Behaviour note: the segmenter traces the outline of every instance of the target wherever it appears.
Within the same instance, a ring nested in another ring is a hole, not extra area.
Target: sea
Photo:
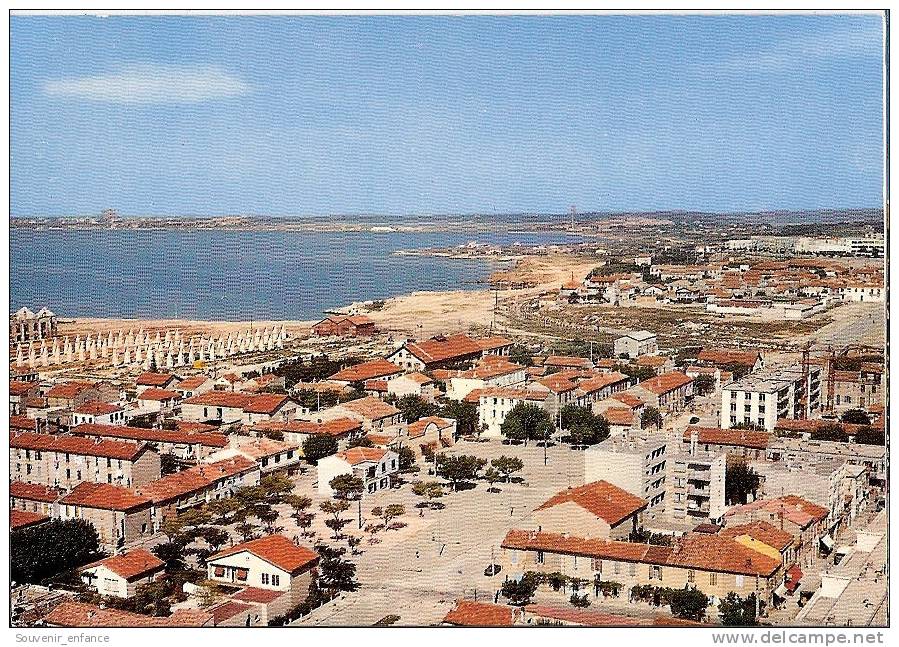
[[[46,305],[61,317],[164,318],[207,320],[309,320],[319,318],[323,312],[359,301],[376,300],[423,290],[485,290],[484,280],[502,264],[486,260],[394,255],[396,251],[453,247],[471,242],[507,245],[572,244],[583,239],[560,232],[521,232],[485,227],[483,231],[401,232],[394,231],[320,232],[193,229],[10,229],[10,311],[25,305],[35,310]]]

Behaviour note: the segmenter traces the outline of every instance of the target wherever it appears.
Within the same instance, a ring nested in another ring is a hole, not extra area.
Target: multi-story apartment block
[[[670,471],[668,484],[669,498],[669,512],[674,519],[689,519],[698,523],[708,520],[716,522],[723,517],[725,510],[725,479],[727,456],[725,452],[710,454],[699,451],[695,437],[688,452],[675,455],[669,458]]]
[[[647,512],[652,514],[664,511],[666,503],[666,484],[668,452],[666,440],[657,434],[632,433],[626,436],[610,438],[584,451],[585,479],[587,483],[603,480],[645,499],[648,503]]]
[[[804,369],[800,366],[767,371],[746,377],[723,386],[721,398],[721,428],[727,429],[739,424],[750,425],[771,432],[775,428],[778,418],[807,418],[820,409],[821,385],[821,368],[809,365]]]
[[[483,434],[484,438],[502,438],[501,427],[508,413],[518,404],[528,404],[538,406],[549,411],[553,393],[547,390],[541,390],[521,388],[491,388],[472,392],[468,397],[477,396],[479,408],[479,423],[484,430]]]
[[[103,483],[127,487],[137,487],[160,477],[161,470],[159,453],[147,444],[112,440],[98,440],[82,437],[41,434],[27,432],[10,435],[10,474],[14,480],[70,489],[83,482]]]

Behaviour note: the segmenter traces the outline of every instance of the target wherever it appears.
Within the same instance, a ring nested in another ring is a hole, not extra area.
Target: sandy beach
[[[533,256],[522,259],[510,272],[534,280],[537,286],[515,290],[489,290],[419,291],[386,299],[382,308],[374,310],[361,309],[382,329],[418,338],[425,338],[441,333],[449,333],[477,327],[489,327],[492,321],[495,301],[532,295],[551,289],[558,289],[559,285],[573,275],[579,280],[600,263],[598,259],[559,254],[546,256]],[[181,329],[182,334],[213,334],[217,336],[251,328],[263,328],[283,325],[292,337],[302,337],[310,334],[311,326],[318,320],[294,320],[212,321],[173,319],[137,319],[78,318],[61,320],[59,326],[59,334],[72,336],[144,329],[149,332]],[[349,308],[352,304],[346,304],[341,310]]]

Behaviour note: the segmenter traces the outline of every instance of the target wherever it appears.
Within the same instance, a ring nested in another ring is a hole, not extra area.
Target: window
[[[757,424],[759,427],[763,427],[765,426],[765,422],[764,418],[758,418],[757,420]]]
[[[711,572],[713,573],[709,573],[709,583],[712,587],[717,585],[717,573]]]
[[[620,574],[620,566],[621,566],[620,562],[614,562],[613,565],[613,572],[616,576]]]
[[[632,577],[636,577],[637,573],[637,564],[635,563],[630,563],[629,566],[629,575]]]
[[[269,585],[269,574],[267,573],[262,573],[261,576],[261,583],[265,585]]]
[[[545,560],[545,555],[543,551],[537,551],[536,559],[536,563],[541,564],[543,564]]]
[[[695,583],[695,570],[689,568],[688,573],[688,582],[691,583]]]
[[[662,575],[661,566],[657,565],[650,565],[649,570],[649,579],[653,580],[653,579],[661,581],[662,579]]]
[[[275,574],[272,574],[271,579],[272,586],[273,585],[278,586],[279,584],[279,575]]]
[[[730,419],[731,425],[736,425],[737,423],[737,421],[736,416],[731,416]]]
[[[759,402],[765,402],[766,396],[766,394],[764,393],[759,393],[758,396]]]
[[[735,578],[735,586],[738,588],[742,588],[744,585],[744,576],[742,575],[736,575]]]

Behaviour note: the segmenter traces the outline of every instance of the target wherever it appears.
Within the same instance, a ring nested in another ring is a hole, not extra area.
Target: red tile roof
[[[36,428],[36,420],[23,415],[10,416],[10,429],[21,429],[34,431]]]
[[[262,393],[263,394],[253,395],[249,396],[248,402],[243,407],[244,411],[248,413],[273,414],[289,401],[287,395]]]
[[[92,382],[72,381],[53,386],[47,393],[47,397],[51,398],[68,399],[72,399],[76,397],[84,391],[96,387]]]
[[[378,462],[386,455],[385,449],[364,447],[355,447],[339,453],[336,455],[354,466],[367,462]]]
[[[765,521],[754,521],[750,523],[730,526],[721,529],[719,534],[726,537],[735,538],[740,536],[747,535],[776,549],[782,551],[793,543],[794,539],[793,535]]]
[[[355,413],[367,420],[377,420],[397,415],[401,412],[394,406],[375,397],[370,396],[342,403],[337,406],[344,410]]]
[[[181,392],[194,390],[207,382],[209,378],[206,376],[201,374],[187,377],[173,387],[176,390]]]
[[[395,375],[402,372],[401,368],[385,359],[379,358],[374,360],[347,367],[329,377],[330,380],[346,382],[362,382],[373,379],[382,378],[388,376]]]
[[[175,376],[171,374],[160,373],[156,372],[144,372],[137,377],[136,384],[140,386],[146,386],[163,387],[171,381]]]
[[[10,396],[21,396],[26,394],[37,387],[37,384],[33,382],[29,382],[18,380],[10,380]]]
[[[677,372],[669,372],[650,378],[639,383],[638,386],[650,391],[658,395],[662,395],[668,393],[685,386],[693,382],[693,380],[684,374]]]
[[[209,609],[213,616],[215,625],[217,626],[238,615],[254,609],[253,605],[247,604],[240,602],[230,600]]]
[[[781,561],[751,549],[726,536],[701,533],[691,533],[684,536],[680,542],[673,548],[668,560],[668,565],[700,570],[769,577],[774,574],[781,565]]]
[[[44,617],[44,621],[51,626],[78,628],[120,628],[143,627],[194,627],[211,626],[213,622],[213,615],[205,611],[180,609],[173,612],[171,616],[165,617],[150,616],[78,602],[66,601],[56,607]]]
[[[309,421],[267,421],[256,423],[252,429],[259,431],[275,431],[318,435],[316,434],[328,435],[337,437],[361,431],[363,423],[353,418],[344,417],[321,422]]]
[[[207,562],[211,563],[225,557],[246,551],[292,574],[312,565],[318,560],[318,555],[311,549],[301,546],[296,546],[291,539],[279,534],[274,534],[257,539],[241,543],[220,552],[208,558]]]
[[[434,424],[440,430],[451,428],[456,421],[435,416],[429,416],[409,424],[407,428],[407,434],[409,438],[415,438],[424,435],[425,431],[429,425]]]
[[[404,345],[408,352],[424,363],[431,364],[469,357],[481,354],[484,350],[478,341],[463,334],[458,334],[449,337],[428,339],[420,342],[411,342]]]
[[[794,495],[789,495],[773,499],[759,499],[749,503],[730,508],[725,514],[726,518],[742,514],[753,514],[759,511],[765,512],[773,517],[785,519],[804,529],[816,522],[824,521],[829,514],[827,509]]]
[[[71,436],[61,436],[25,432],[10,435],[10,447],[43,451],[48,451],[133,461],[146,449],[146,445],[137,443],[105,440],[96,441],[88,438]]]
[[[632,409],[628,407],[610,407],[600,414],[600,417],[604,418],[610,425],[621,426],[631,426],[634,422],[634,413]]]
[[[149,497],[155,504],[164,503],[202,490],[211,486],[221,480],[258,469],[258,463],[242,456],[235,456],[230,458],[212,463],[203,463],[179,472],[168,475],[146,484],[139,489],[140,494]]]
[[[198,444],[202,446],[221,448],[227,446],[228,442],[225,435],[214,433],[193,433],[163,429],[151,429],[119,425],[88,424],[77,425],[71,431],[72,435],[106,438],[117,438],[143,442],[183,444]]]
[[[746,351],[731,349],[702,349],[697,356],[698,360],[718,365],[736,364],[753,368],[760,354],[757,350]]]
[[[683,441],[690,441],[693,433],[697,432],[697,439],[699,443],[714,445],[722,445],[764,450],[768,447],[772,434],[760,431],[716,428],[707,427],[689,426],[683,433]]]
[[[142,578],[164,569],[165,563],[147,550],[141,548],[137,548],[124,553],[117,554],[79,568],[79,571],[90,569],[100,566],[104,566],[121,577],[128,581]]]
[[[610,397],[627,405],[632,409],[636,409],[642,407],[645,403],[638,397],[630,393],[616,393],[610,396]]]
[[[27,483],[20,481],[11,481],[9,488],[9,496],[15,498],[52,503],[59,499],[63,493],[47,485]]]
[[[458,600],[455,607],[447,613],[443,620],[445,623],[458,626],[479,627],[509,627],[513,625],[514,608],[506,606],[467,600]]]
[[[136,399],[143,400],[162,401],[176,399],[181,397],[180,393],[176,391],[154,387],[150,387],[141,392]]]
[[[572,502],[599,518],[607,522],[610,526],[614,526],[647,507],[647,501],[603,480],[599,480],[582,486],[561,491],[541,505],[535,510],[544,510],[565,503]]]
[[[501,545],[502,548],[522,550],[541,551],[563,554],[588,556],[598,558],[639,563],[666,564],[671,548],[664,546],[654,546],[647,544],[580,538],[557,533],[537,532],[513,529],[508,532]]]
[[[10,509],[10,530],[16,530],[40,524],[50,519],[47,516],[39,513],[17,509]]]
[[[62,504],[118,511],[127,511],[147,506],[151,503],[149,498],[142,496],[127,488],[101,483],[81,482],[71,492],[60,500]]]
[[[583,380],[577,383],[579,390],[586,394],[592,393],[613,385],[626,381],[630,379],[627,375],[617,372],[609,372],[600,374]]]
[[[122,411],[122,408],[116,405],[100,401],[90,401],[82,404],[74,409],[75,413],[87,415],[106,415],[120,411]]]
[[[230,597],[233,599],[246,602],[253,602],[266,604],[271,602],[286,594],[285,591],[270,590],[251,587],[247,587]]]
[[[279,394],[253,394],[225,391],[210,391],[183,400],[183,404],[230,408],[240,409],[248,413],[273,414],[290,399],[285,395]]]

